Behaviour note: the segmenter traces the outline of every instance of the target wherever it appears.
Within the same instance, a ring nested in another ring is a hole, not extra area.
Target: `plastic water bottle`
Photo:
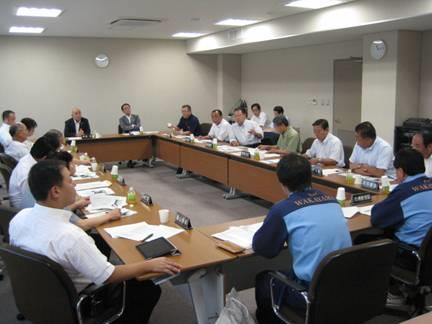
[[[354,183],[354,179],[351,169],[349,169],[346,174],[346,183],[349,185],[353,185]]]
[[[133,187],[130,187],[128,191],[127,198],[127,202],[129,205],[133,205],[136,204],[136,193]]]

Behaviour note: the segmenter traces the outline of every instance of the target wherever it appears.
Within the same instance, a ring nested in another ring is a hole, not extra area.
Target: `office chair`
[[[0,144],[0,153],[4,153],[5,151],[5,150],[2,144]]]
[[[428,294],[432,293],[432,227],[425,237],[420,247],[419,248],[400,242],[398,242],[399,251],[403,253],[405,257],[410,254],[414,259],[415,269],[409,270],[403,266],[402,256],[398,255],[392,269],[391,277],[401,284],[401,289],[403,293],[408,300],[408,304],[414,306],[414,309],[409,316],[414,317],[420,315],[426,312],[425,305],[425,300]]]
[[[290,279],[284,274],[280,272],[270,272],[271,278],[270,282],[272,306],[275,313],[284,323],[314,323],[351,324],[362,323],[384,312],[391,269],[395,256],[397,248],[395,243],[387,239],[359,245],[333,252],[326,256],[320,263],[315,272],[308,290],[297,282]],[[275,301],[275,288],[276,282],[300,294],[306,302],[306,313],[302,314],[286,305],[278,305]]]
[[[1,238],[0,242],[9,243],[9,233],[8,231],[10,222],[14,216],[18,213],[19,210],[14,208],[1,205],[0,206],[0,234]],[[4,279],[3,278],[4,265],[0,263],[0,280]]]
[[[18,161],[14,159],[14,158],[9,155],[5,153],[0,153],[0,162],[6,165],[12,170],[15,168],[18,163]]]
[[[315,138],[310,137],[306,139],[302,144],[302,148],[301,153],[304,154],[305,154],[307,150],[311,148],[312,144],[315,139]]]
[[[349,159],[353,151],[353,147],[344,145],[343,147],[344,151],[344,158],[345,168],[349,169],[350,162]]]
[[[212,124],[210,123],[202,123],[200,124],[201,134],[203,136],[207,136],[212,126]]]
[[[93,285],[78,294],[70,278],[59,264],[44,256],[8,245],[0,248],[0,254],[6,263],[12,286],[17,307],[24,318],[35,323],[60,323],[65,324],[80,323],[111,323],[119,318],[123,313],[125,305],[125,285],[124,281],[117,289],[121,289],[119,304],[105,309],[103,296],[107,291],[109,285],[97,286]],[[90,304],[92,310],[100,309],[95,316],[84,316],[83,311]]]
[[[7,192],[8,190],[9,192],[9,186],[10,178],[12,173],[12,169],[4,163],[0,162],[0,173],[3,178],[6,185]]]
[[[123,130],[121,126],[119,124],[118,126],[118,134],[123,134]]]

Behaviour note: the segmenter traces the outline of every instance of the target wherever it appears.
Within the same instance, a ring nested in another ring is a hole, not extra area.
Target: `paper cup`
[[[169,210],[167,209],[162,209],[158,211],[160,212],[159,213],[160,223],[162,224],[166,224],[168,222],[169,218]]]
[[[119,166],[115,165],[113,167],[112,165],[111,174],[114,175],[118,175],[118,167]]]
[[[354,184],[359,185],[361,185],[362,181],[362,177],[360,175],[356,175],[355,177],[354,175]]]
[[[336,200],[341,201],[347,200],[346,199],[345,188],[343,187],[339,187],[337,190]]]
[[[94,162],[91,163],[91,168],[93,172],[97,172],[98,170],[98,163]]]

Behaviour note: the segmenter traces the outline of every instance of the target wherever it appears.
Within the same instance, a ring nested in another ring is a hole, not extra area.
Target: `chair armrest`
[[[268,273],[271,277],[279,281],[280,281],[289,287],[299,292],[304,292],[308,290],[308,288],[297,282],[289,278],[284,274],[278,271],[272,271]]]
[[[82,296],[90,297],[96,294],[101,292],[107,288],[110,284],[97,285],[93,284],[92,284],[80,292],[79,295]]]
[[[418,247],[401,242],[398,242],[397,245],[398,245],[398,249],[403,250],[409,252],[415,256],[419,262],[421,259],[420,255],[418,251],[419,250]]]

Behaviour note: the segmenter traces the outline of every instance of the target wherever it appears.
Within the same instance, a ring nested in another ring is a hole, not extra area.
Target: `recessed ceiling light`
[[[229,18],[231,19],[227,19],[217,22],[216,25],[229,26],[243,26],[257,23],[259,21],[255,20],[239,19],[235,19]]]
[[[312,9],[318,9],[331,6],[337,5],[343,3],[339,0],[296,0],[288,3],[284,6]]]
[[[11,26],[9,30],[10,33],[22,33],[35,34],[42,33],[45,29],[46,28],[40,27],[27,27]]]
[[[52,9],[44,8],[37,8],[19,7],[16,14],[18,16],[39,17],[58,17],[62,12],[62,10],[53,8]]]
[[[202,36],[205,35],[201,33],[189,32],[179,32],[174,34],[173,33],[172,37],[185,38],[193,38]]]

